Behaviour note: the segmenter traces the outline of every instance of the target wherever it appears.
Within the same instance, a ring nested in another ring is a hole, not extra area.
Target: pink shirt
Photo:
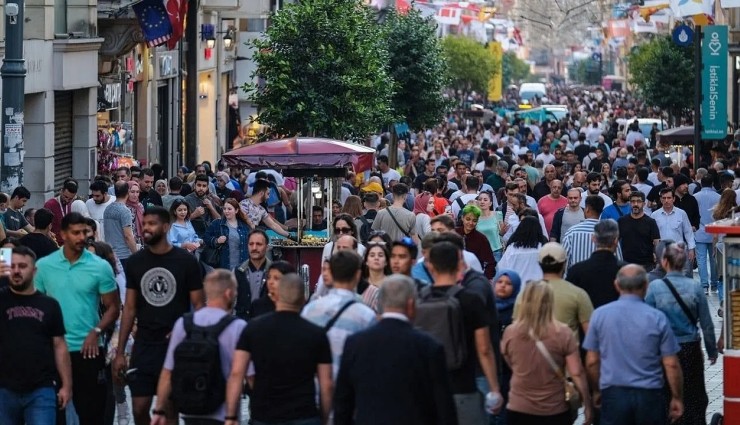
[[[558,209],[567,206],[567,198],[563,196],[558,197],[557,199],[553,199],[549,194],[539,199],[538,204],[538,209],[541,215],[543,216],[548,234],[550,234],[553,222],[554,216]]]

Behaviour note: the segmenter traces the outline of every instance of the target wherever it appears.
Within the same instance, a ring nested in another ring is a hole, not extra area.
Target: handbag
[[[556,363],[542,341],[536,338],[531,328],[528,335],[533,339],[538,350],[549,364],[559,379],[563,381],[564,385],[565,399],[568,406],[570,415],[573,422],[578,416],[578,411],[583,404],[581,395],[573,382],[566,377],[560,367]]]
[[[219,244],[214,248],[207,245],[204,249],[200,257],[202,262],[211,267],[216,268],[221,268],[221,257],[222,249],[225,244]]]

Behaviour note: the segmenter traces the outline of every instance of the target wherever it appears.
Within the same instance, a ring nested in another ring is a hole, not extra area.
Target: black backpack
[[[174,366],[171,377],[172,389],[171,398],[178,412],[191,415],[206,415],[215,412],[225,400],[226,380],[222,372],[218,337],[236,318],[230,314],[226,315],[215,324],[210,326],[199,326],[194,324],[192,312],[183,316],[183,321],[186,337],[174,350]]]
[[[364,244],[368,242],[369,236],[372,231],[372,225],[374,221],[374,217],[373,219],[366,218],[363,214],[358,217],[362,224],[359,230],[360,242]]]
[[[419,295],[414,322],[414,326],[430,334],[444,347],[447,369],[451,371],[457,370],[463,366],[468,356],[463,313],[457,294],[464,289],[458,285],[453,285],[441,296],[435,296],[432,291],[432,286],[427,286],[422,289]]]

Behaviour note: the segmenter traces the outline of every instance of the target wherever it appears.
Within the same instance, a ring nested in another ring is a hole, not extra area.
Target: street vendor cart
[[[723,406],[724,414],[714,414],[711,425],[726,424],[740,424],[740,265],[740,220],[730,219],[719,221],[706,226],[707,233],[716,234],[724,237],[724,251],[721,262],[718,258],[718,266],[722,273],[724,285],[723,290],[723,317],[724,321],[722,331],[724,336],[725,346],[723,360],[723,387],[724,401]]]
[[[321,272],[322,250],[332,237],[332,203],[337,179],[344,178],[350,166],[356,173],[372,169],[375,149],[353,143],[330,139],[294,137],[260,143],[233,150],[224,154],[223,158],[227,164],[256,170],[268,168],[281,171],[283,176],[297,178],[297,223],[303,223],[305,217],[310,221],[312,208],[316,199],[326,196],[328,208],[326,232],[304,231],[299,224],[296,240],[287,239],[270,232],[273,257],[279,257],[295,265],[296,271],[301,274],[308,293],[310,285],[316,284]]]

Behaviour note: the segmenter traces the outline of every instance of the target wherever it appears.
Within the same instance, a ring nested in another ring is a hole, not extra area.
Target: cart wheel
[[[723,422],[723,418],[722,414],[718,413],[715,413],[712,417],[711,422],[710,420],[710,425],[722,425],[724,421]]]

